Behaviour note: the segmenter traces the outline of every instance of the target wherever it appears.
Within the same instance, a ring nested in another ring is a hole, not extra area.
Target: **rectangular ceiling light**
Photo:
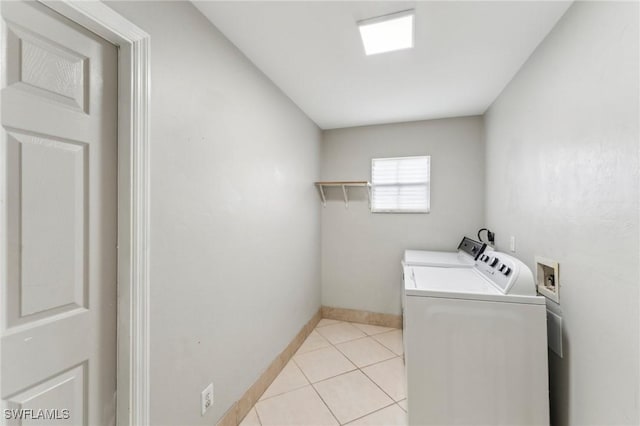
[[[398,50],[411,48],[413,47],[414,19],[414,10],[407,10],[395,13],[370,19],[363,20],[358,22],[359,29],[364,45],[366,55],[370,55]]]

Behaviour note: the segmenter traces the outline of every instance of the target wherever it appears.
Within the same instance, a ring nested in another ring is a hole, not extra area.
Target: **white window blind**
[[[430,209],[430,156],[414,157],[384,158],[372,159],[372,185],[371,212],[380,212],[428,213]]]

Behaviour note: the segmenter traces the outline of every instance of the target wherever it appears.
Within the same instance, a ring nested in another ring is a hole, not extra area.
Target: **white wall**
[[[564,321],[564,359],[550,353],[552,423],[556,425],[630,425],[639,423],[639,275],[638,94],[638,3],[575,2],[486,114],[487,174],[487,223],[497,234],[497,249],[508,250],[510,234],[517,238],[517,256],[533,268],[535,254],[550,257],[560,262],[560,306],[550,303],[549,308],[562,314]]]
[[[332,190],[329,194],[330,198],[322,213],[322,303],[327,306],[357,309],[383,313],[400,314],[401,259],[405,249],[455,250],[463,234],[473,236],[484,223],[484,158],[483,125],[481,117],[458,118],[331,130],[323,132],[321,177],[325,180],[371,180],[371,158],[422,155],[431,155],[431,212],[427,214],[373,214],[369,212],[364,191],[360,189],[350,190],[359,199],[350,203],[345,210],[341,189]]]
[[[229,42],[188,2],[113,2],[108,5],[151,34],[152,85],[151,134],[151,423],[155,425],[213,425],[256,379],[320,307],[319,260],[319,202],[312,182],[318,179],[320,130]],[[211,380],[215,385],[215,406],[202,418],[200,414],[200,393]]]

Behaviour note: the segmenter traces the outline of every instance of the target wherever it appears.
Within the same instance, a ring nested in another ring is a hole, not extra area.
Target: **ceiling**
[[[203,14],[314,121],[323,129],[483,114],[570,5],[571,1],[438,1],[353,1],[215,1],[194,3]],[[411,8],[415,9],[415,48],[370,56],[365,56],[356,21]]]

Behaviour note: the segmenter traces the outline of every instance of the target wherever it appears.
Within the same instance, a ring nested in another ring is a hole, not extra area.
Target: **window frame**
[[[404,214],[404,213],[413,214],[426,214],[430,213],[431,207],[431,155],[417,155],[415,156],[380,157],[371,159],[371,166],[370,170],[371,176],[371,196],[370,209],[371,213]],[[375,185],[373,181],[374,167],[374,162],[377,160],[404,160],[406,159],[426,159],[428,168],[427,181],[425,182],[413,183],[401,183],[379,184]],[[381,187],[397,187],[399,188],[415,186],[425,186],[427,206],[426,209],[378,209],[374,208],[374,200],[375,188],[376,186]]]

